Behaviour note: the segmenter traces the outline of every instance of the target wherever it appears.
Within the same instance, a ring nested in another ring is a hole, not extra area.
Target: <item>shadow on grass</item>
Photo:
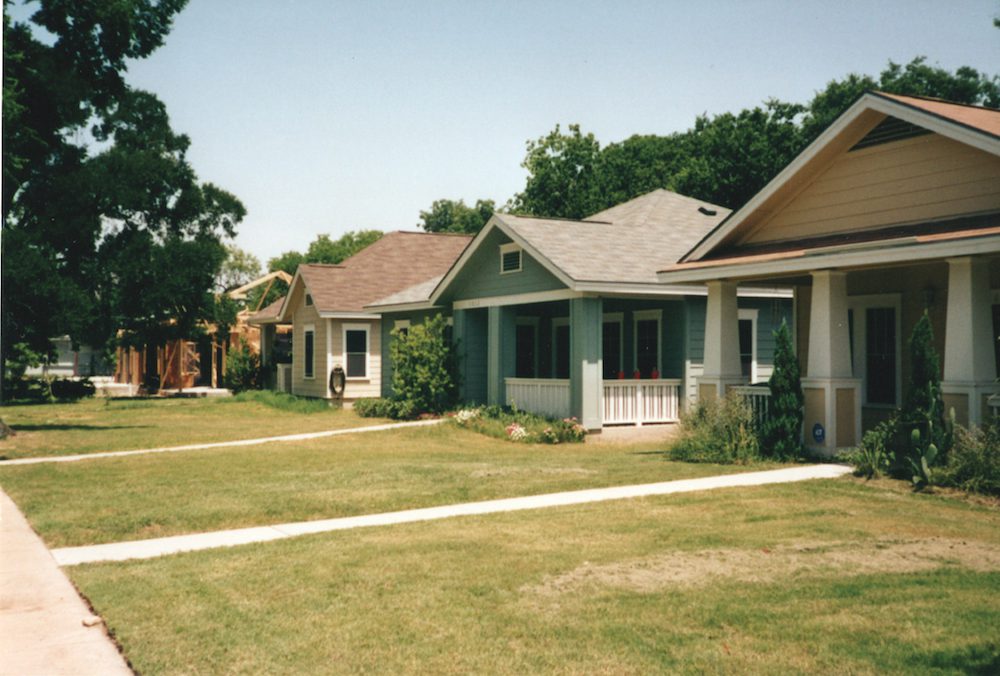
[[[932,667],[936,669],[955,670],[961,673],[980,675],[994,675],[1000,673],[1000,643],[988,642],[948,651],[938,651],[913,656],[912,660],[918,668]]]
[[[75,424],[26,424],[13,426],[14,432],[39,432],[62,431],[76,430],[93,431],[104,431],[122,429],[138,429],[152,427],[148,425],[97,425]]]

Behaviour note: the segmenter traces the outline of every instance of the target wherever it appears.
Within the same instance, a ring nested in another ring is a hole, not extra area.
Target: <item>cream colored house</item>
[[[299,267],[274,322],[293,324],[291,392],[296,395],[323,398],[333,397],[329,379],[335,368],[340,367],[346,375],[345,400],[382,396],[382,338],[381,314],[364,309],[369,303],[444,274],[461,254],[472,238],[465,235],[409,232],[392,232],[339,265],[304,264]]]
[[[908,376],[907,340],[922,312],[928,311],[943,360],[942,389],[946,405],[955,409],[960,423],[977,425],[988,414],[987,398],[997,392],[998,334],[1000,330],[1000,111],[930,99],[875,93],[864,95],[743,208],[728,217],[677,263],[657,274],[663,284],[708,284],[704,371],[697,384],[700,396],[714,396],[740,381],[736,293],[758,286],[790,286],[795,290],[796,344],[804,375],[806,443],[824,452],[856,445],[862,434],[902,403]]]

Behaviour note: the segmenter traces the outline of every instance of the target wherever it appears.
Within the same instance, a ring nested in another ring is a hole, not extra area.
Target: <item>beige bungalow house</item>
[[[269,324],[291,323],[293,332],[290,389],[293,394],[321,398],[331,398],[330,375],[336,367],[342,368],[346,376],[344,400],[380,396],[382,377],[382,334],[380,313],[365,309],[369,303],[443,274],[463,252],[472,237],[464,235],[409,232],[392,232],[338,265],[304,264],[299,266],[280,309],[274,316],[260,319]]]
[[[869,429],[902,403],[908,376],[907,340],[921,314],[928,311],[943,360],[942,388],[945,405],[955,409],[959,423],[976,425],[988,415],[987,398],[997,391],[997,337],[1000,332],[1000,111],[931,99],[877,93],[866,93],[745,206],[718,225],[676,264],[664,267],[657,276],[663,285],[708,284],[704,371],[697,382],[700,396],[714,396],[740,380],[736,294],[756,286],[790,286],[795,290],[796,346],[804,377],[806,443],[825,453],[858,444],[863,430]]]

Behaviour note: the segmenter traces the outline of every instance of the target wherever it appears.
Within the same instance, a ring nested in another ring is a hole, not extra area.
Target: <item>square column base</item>
[[[832,456],[837,449],[856,447],[861,441],[861,380],[853,378],[807,378],[800,379],[805,399],[803,427],[804,442],[807,448],[823,455]]]
[[[746,379],[739,375],[737,376],[701,376],[697,378],[697,394],[699,400],[704,400],[712,398],[722,398],[734,387],[743,386],[747,384]]]
[[[992,414],[991,406],[988,401],[991,396],[1000,394],[1000,383],[992,382],[972,382],[942,381],[941,386],[946,416],[950,409],[955,409],[955,423],[968,427],[982,425]]]

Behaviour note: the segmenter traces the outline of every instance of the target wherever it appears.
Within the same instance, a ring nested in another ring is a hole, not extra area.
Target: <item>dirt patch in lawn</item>
[[[675,552],[610,564],[599,565],[586,563],[567,573],[546,578],[538,585],[523,588],[522,592],[543,596],[552,596],[592,587],[612,587],[644,592],[675,586],[693,586],[725,578],[755,582],[769,582],[797,575],[826,574],[850,575],[921,572],[948,566],[958,566],[981,572],[1000,571],[1000,546],[980,542],[939,538],[902,541],[846,542],[815,542],[752,550],[740,549],[721,549],[690,552]]]
[[[598,474],[596,470],[592,470],[574,467],[556,467],[548,468],[526,467],[492,467],[486,469],[476,470],[470,473],[470,477],[477,478],[525,474],[529,474],[534,476],[541,475],[559,475],[563,476],[572,475],[577,475],[581,476]]]

